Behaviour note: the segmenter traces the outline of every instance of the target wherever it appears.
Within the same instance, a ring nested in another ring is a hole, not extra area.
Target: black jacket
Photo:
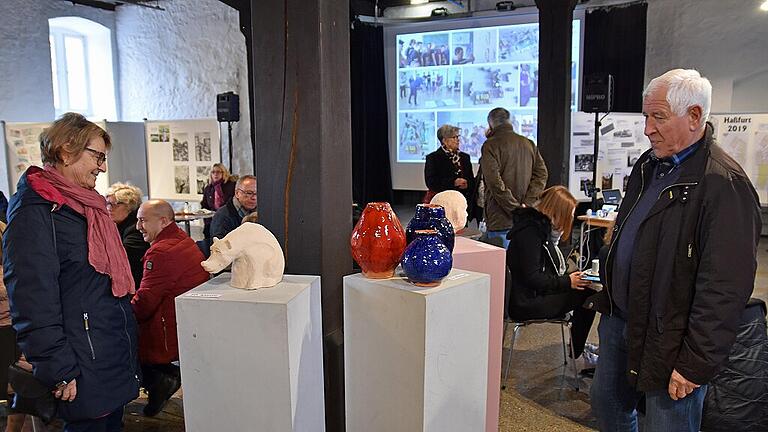
[[[541,298],[549,295],[567,293],[571,291],[569,278],[568,274],[558,275],[560,260],[556,250],[557,245],[551,242],[551,222],[549,218],[534,208],[526,207],[516,209],[512,214],[514,224],[507,235],[510,242],[507,252],[507,265],[511,274],[511,287],[508,309],[512,318],[521,319],[550,318],[543,316],[536,316],[543,306]]]
[[[447,190],[456,190],[462,193],[467,200],[468,204],[471,203],[472,193],[474,190],[474,176],[469,154],[459,151],[461,171],[460,174],[449,157],[442,148],[438,148],[437,150],[427,155],[424,171],[425,182],[430,191],[437,193]],[[453,185],[457,178],[464,178],[467,182],[469,186],[465,189],[459,189]]]
[[[121,222],[117,226],[118,232],[120,233],[123,246],[125,248],[131,269],[131,272],[134,279],[136,289],[138,290],[143,274],[143,266],[142,259],[150,244],[144,241],[142,234],[136,229],[137,217],[137,210],[134,210]]]
[[[740,327],[726,366],[709,384],[704,405],[701,430],[705,432],[749,432],[768,431],[768,367],[768,336],[766,332],[766,303],[758,299],[751,299],[743,314]]]
[[[211,224],[211,238],[217,238],[222,239],[230,232],[239,227],[242,221],[242,217],[234,205],[233,201],[235,197],[229,199],[226,204],[218,209],[212,219]]]
[[[705,384],[717,373],[728,356],[743,309],[753,290],[756,267],[756,249],[761,229],[759,199],[752,185],[741,167],[714,142],[712,126],[708,124],[702,146],[682,164],[678,182],[664,189],[640,226],[634,247],[629,284],[628,339],[628,380],[640,391],[666,389],[673,368],[694,383]],[[618,213],[612,243],[607,257],[605,290],[588,300],[586,306],[612,315],[611,285],[615,254],[613,250],[621,235],[623,223],[634,207],[654,170],[649,150],[643,154],[633,168],[627,187],[627,192]]]
[[[137,353],[137,327],[128,295],[118,298],[113,296],[109,276],[97,272],[88,262],[87,223],[85,218],[67,206],[57,208],[29,187],[24,173],[19,182],[17,193],[11,198],[8,215],[9,224],[3,239],[4,276],[10,300],[12,319],[18,342],[28,361],[33,365],[35,377],[51,388],[63,380],[77,379],[77,396],[73,402],[58,402],[58,415],[68,421],[97,418],[112,412],[139,396],[139,371]]]
[[[204,188],[203,193],[203,198],[201,201],[201,207],[213,211],[218,210],[214,207],[215,201],[215,188],[213,184],[209,182]],[[236,181],[222,182],[223,201],[226,203],[234,196],[235,191]]]

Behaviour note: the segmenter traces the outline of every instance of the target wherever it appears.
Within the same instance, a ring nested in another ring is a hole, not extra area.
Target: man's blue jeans
[[[488,230],[486,233],[487,238],[501,238],[502,240],[502,244],[504,249],[507,249],[510,242],[507,238],[507,234],[509,230],[500,230],[494,231]]]
[[[597,420],[599,430],[606,432],[638,432],[638,423],[636,407],[643,394],[630,386],[626,376],[627,364],[627,325],[625,320],[615,316],[602,315],[599,325],[600,356],[591,388],[591,398],[592,410]],[[707,389],[707,385],[703,385],[684,398],[675,401],[670,398],[666,389],[654,391],[645,392],[646,401],[645,432],[666,432],[699,431],[703,404]]]

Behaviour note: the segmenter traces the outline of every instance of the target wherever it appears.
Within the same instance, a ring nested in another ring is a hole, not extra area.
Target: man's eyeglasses
[[[455,136],[451,136],[445,137],[448,139],[458,139],[459,137],[459,135],[453,135]]]
[[[86,150],[90,152],[96,157],[96,161],[98,165],[99,166],[100,166],[106,161],[107,157],[105,153],[91,149],[92,148],[85,147],[85,151]]]
[[[257,196],[257,192],[250,191],[246,191],[241,189],[236,189],[240,192],[249,198],[253,198]]]
[[[120,205],[122,205],[126,203],[118,202],[112,203],[108,201],[107,202],[107,209],[110,210]]]

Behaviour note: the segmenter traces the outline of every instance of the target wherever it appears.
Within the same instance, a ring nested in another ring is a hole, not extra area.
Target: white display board
[[[743,168],[752,182],[759,196],[761,205],[768,205],[768,113],[729,113],[727,114],[712,114],[709,119],[715,126],[715,137],[724,150],[734,158]]]
[[[220,132],[219,125],[215,119],[145,121],[145,129],[147,152],[147,169],[149,185],[149,197],[153,199],[162,199],[178,201],[201,201],[203,190],[209,179],[211,166],[221,161],[220,148]]]
[[[144,145],[141,123],[107,122],[94,122],[111,135],[113,146],[107,161],[107,172],[97,176],[96,189],[99,193],[104,194],[112,181],[128,181],[146,190],[146,171],[143,165],[127,164],[119,154],[134,155],[137,150],[143,153]],[[44,129],[50,126],[51,122],[34,123],[30,122],[2,122],[4,142],[4,161],[0,160],[7,169],[7,189],[8,195],[15,193],[18,181],[27,168],[33,165],[42,166],[40,147],[40,135]],[[110,166],[115,168],[116,176],[110,174]],[[0,188],[4,188],[4,183],[0,182]],[[119,147],[120,151],[115,152]]]
[[[628,178],[634,164],[642,153],[649,148],[650,144],[644,133],[644,117],[637,113],[611,113],[606,116],[600,113],[601,125],[599,131],[599,151],[597,165],[597,187],[602,190],[615,189],[625,190]],[[576,199],[583,201],[591,199],[584,191],[583,184],[592,182],[594,164],[594,153],[595,118],[593,113],[576,112],[572,114],[571,129],[569,189]]]
[[[715,127],[715,137],[720,146],[743,167],[758,193],[762,205],[768,205],[768,113],[728,113],[726,114],[711,114],[709,120]],[[620,189],[623,193],[626,188],[626,182],[634,164],[641,154],[649,148],[650,144],[643,132],[645,121],[643,115],[638,113],[612,113],[603,118],[604,114],[600,114],[601,121],[597,167],[597,187],[602,190],[611,189]],[[594,114],[578,112],[573,114],[572,119],[569,189],[578,200],[586,200],[590,198],[584,192],[582,185],[585,181],[591,183],[594,164]]]

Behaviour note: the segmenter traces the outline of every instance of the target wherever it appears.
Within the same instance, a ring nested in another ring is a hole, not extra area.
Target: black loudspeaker
[[[607,113],[611,111],[613,102],[613,77],[609,74],[590,74],[584,78],[582,97],[582,103],[581,110],[584,112],[598,112]]]
[[[238,122],[240,118],[239,107],[239,96],[233,92],[228,92],[217,95],[217,120],[220,122]]]

